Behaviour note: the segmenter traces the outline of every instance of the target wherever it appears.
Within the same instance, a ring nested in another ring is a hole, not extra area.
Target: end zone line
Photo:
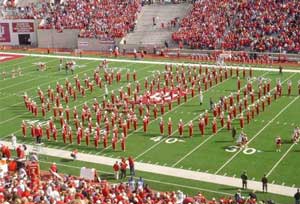
[[[252,141],[262,132],[281,114],[291,105],[300,97],[298,96],[294,99],[287,105],[274,117],[261,129],[258,133],[249,140],[248,144]],[[214,173],[217,174],[229,163],[244,149],[241,149],[238,151],[229,159]]]
[[[266,176],[268,177],[280,163],[286,156],[295,145],[297,143],[295,143],[290,146],[290,147],[285,153],[276,163],[272,168],[267,174]]]

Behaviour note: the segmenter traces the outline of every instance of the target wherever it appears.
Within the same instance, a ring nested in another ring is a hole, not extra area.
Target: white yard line
[[[200,64],[205,67],[218,67],[217,65],[213,65],[197,63],[185,63],[181,62],[163,61],[158,61],[136,60],[116,59],[107,58],[85,57],[65,56],[50,55],[38,54],[19,53],[7,52],[0,52],[0,54],[13,54],[27,56],[45,57],[52,58],[57,58],[72,59],[91,60],[96,60],[101,61],[105,60],[113,62],[127,62],[143,64],[156,64],[160,65],[169,64],[176,65],[180,64],[187,65],[198,65]],[[251,67],[253,69],[251,70],[267,71],[278,72],[278,69],[272,68]],[[248,70],[251,68],[247,66],[240,65],[236,66],[226,66],[224,67],[231,68],[246,68],[244,69]],[[300,70],[286,69],[282,71],[289,73],[300,73]]]
[[[203,145],[215,135],[213,134],[212,134],[197,146],[193,149],[180,159],[171,166],[174,167],[185,159],[190,155],[193,153]],[[288,80],[296,74],[292,74],[292,75],[287,78],[287,79],[282,82],[283,83]],[[223,127],[219,129],[218,129],[217,133],[223,129],[225,128],[225,126]],[[275,89],[274,87],[271,91]],[[237,116],[236,120],[238,118]],[[245,109],[244,111],[246,111]]]
[[[295,145],[297,143],[295,143],[290,146],[290,147],[285,153],[276,163],[272,168],[267,174],[266,176],[269,177],[267,176],[271,176],[270,175],[280,163],[286,156],[291,150]]]
[[[274,117],[255,135],[249,140],[248,144],[252,143],[250,142],[252,141],[266,129],[276,118],[280,115],[291,105],[300,97],[298,96],[294,99],[287,105]],[[243,149],[239,149],[239,151],[238,151],[229,159],[214,173],[217,174],[226,166],[240,153]]]

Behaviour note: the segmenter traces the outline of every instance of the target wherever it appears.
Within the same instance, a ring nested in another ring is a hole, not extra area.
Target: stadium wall
[[[14,19],[16,20],[10,19],[6,19],[8,20],[2,19],[4,20],[0,20],[0,45],[8,45],[13,46],[26,45],[37,46],[37,37],[36,33],[37,25],[37,21],[29,19]]]
[[[77,29],[66,29],[61,32],[60,32],[55,29],[38,29],[37,31],[38,43],[38,47],[41,48],[57,48],[76,49],[77,47],[78,38],[79,30]]]
[[[86,51],[101,51],[103,52],[108,51],[112,48],[113,49],[116,44],[116,41],[110,40],[112,41],[105,41],[97,39],[91,38],[78,38],[78,49]]]

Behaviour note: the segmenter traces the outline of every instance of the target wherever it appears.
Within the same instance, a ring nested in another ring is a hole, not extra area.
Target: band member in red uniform
[[[70,145],[71,144],[73,144],[73,135],[71,126],[69,126],[68,131],[68,136]]]
[[[288,88],[288,96],[292,95],[291,94],[292,86],[292,82],[290,79],[287,84]]]
[[[213,134],[216,134],[217,132],[217,122],[215,117],[212,122],[212,130]]]
[[[203,136],[205,133],[205,121],[203,117],[201,115],[199,118],[198,124],[201,135],[203,138]]]
[[[143,128],[144,132],[147,132],[148,120],[149,119],[145,116],[144,115],[143,122]]]
[[[80,145],[81,143],[82,135],[82,131],[84,131],[80,128],[82,127],[78,127],[77,132],[77,144]]]
[[[220,115],[220,119],[221,127],[224,127],[225,124],[224,119],[224,112],[222,111]]]
[[[160,127],[160,134],[163,135],[164,135],[164,122],[162,117],[161,116],[159,125]]]
[[[52,134],[54,141],[57,141],[57,130],[55,125],[54,125],[52,130]]]
[[[124,153],[126,149],[126,137],[123,135],[121,139],[121,148]]]
[[[231,125],[232,121],[229,115],[228,114],[227,121],[227,130],[231,130]]]
[[[180,119],[178,124],[178,128],[179,136],[182,137],[183,137],[184,125],[182,121],[182,119]]]
[[[98,148],[99,140],[99,136],[95,130],[94,135],[94,139],[93,137],[94,141],[94,145],[96,149]]]
[[[26,137],[26,131],[27,129],[25,121],[23,119],[21,126],[23,137]]]
[[[275,144],[276,142],[276,152],[281,152],[282,140],[280,136],[276,137]]]
[[[85,131],[85,135],[86,145],[89,146],[90,140],[90,132],[88,128],[86,128]]]
[[[247,109],[246,116],[247,120],[247,124],[249,124],[251,119],[251,112],[249,106]]]
[[[156,104],[154,104],[153,112],[154,118],[155,119],[157,119],[157,115],[158,111]]]
[[[161,111],[161,115],[164,115],[165,111],[164,102],[163,100],[162,103],[160,107]]]
[[[103,137],[103,148],[106,149],[107,148],[108,140],[108,136],[106,130]]]
[[[241,129],[245,128],[244,127],[244,118],[243,113],[241,113],[240,118],[239,120]]]
[[[237,89],[240,90],[241,86],[241,82],[239,77],[237,77]]]
[[[171,118],[169,118],[168,123],[168,136],[169,138],[172,134],[172,123]]]
[[[111,141],[113,151],[114,150],[115,151],[116,150],[117,138],[118,137],[113,137]]]
[[[128,127],[127,126],[127,122],[128,121],[124,120],[122,126],[123,133],[124,137],[127,137]]]
[[[207,126],[209,122],[209,117],[208,110],[205,110],[204,120],[205,122],[205,126]]]
[[[298,95],[300,95],[300,79],[298,82]]]
[[[190,121],[188,127],[189,125],[189,137],[193,137],[193,121],[192,120]]]

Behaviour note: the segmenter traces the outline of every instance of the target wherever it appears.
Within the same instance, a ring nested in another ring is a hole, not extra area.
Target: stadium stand
[[[224,197],[208,199],[200,192],[196,195],[190,197],[179,190],[178,191],[162,192],[152,190],[143,178],[137,178],[129,177],[128,181],[124,180],[124,182],[118,183],[111,183],[106,180],[101,180],[96,173],[94,180],[89,180],[74,176],[65,174],[59,174],[59,168],[54,162],[50,167],[48,172],[39,170],[39,162],[36,155],[28,156],[26,162],[24,158],[24,154],[20,153],[24,150],[17,150],[18,157],[5,160],[8,165],[8,172],[4,173],[2,168],[0,172],[0,202],[4,204],[12,203],[21,204],[30,204],[37,203],[44,204],[49,203],[54,204],[65,204],[69,203],[84,204],[97,204],[101,203],[114,204],[126,204],[133,203],[140,204],[144,203],[151,204],[158,203],[175,204],[187,204],[191,203],[208,204],[253,204],[257,203],[255,194],[251,193],[243,197],[240,190],[233,196],[224,196]],[[17,165],[21,159],[24,165]]]
[[[228,50],[234,50],[263,51],[276,52],[283,51],[295,53],[300,52],[300,41],[299,37],[300,27],[300,5],[299,1],[263,1],[259,0],[251,1],[249,0],[240,2],[228,0],[220,1],[197,1],[192,10],[181,22],[181,26],[179,30],[172,35],[173,40],[179,43],[181,42],[192,48],[203,49],[213,49],[220,48]]]

